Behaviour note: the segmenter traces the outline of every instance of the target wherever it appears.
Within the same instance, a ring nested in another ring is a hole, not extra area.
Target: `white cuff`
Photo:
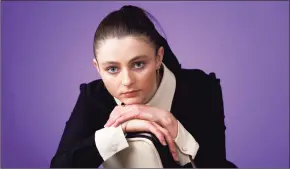
[[[100,155],[103,159],[105,161],[113,155],[118,152],[128,147],[129,146],[127,141],[122,130],[121,125],[117,127],[110,127],[101,129],[96,131],[95,134],[95,143]]]
[[[191,162],[195,157],[199,148],[199,145],[190,133],[184,128],[182,124],[178,121],[178,131],[177,136],[174,140],[177,146],[178,147],[177,152],[179,159],[179,163],[182,165],[184,165]]]

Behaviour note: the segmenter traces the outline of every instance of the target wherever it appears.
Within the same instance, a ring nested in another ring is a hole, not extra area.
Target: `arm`
[[[114,154],[127,146],[127,142],[123,133],[119,128],[112,129],[106,128],[101,129],[100,124],[97,124],[99,130],[96,131],[96,128],[91,126],[90,121],[89,109],[87,95],[87,85],[81,85],[80,89],[81,91],[76,104],[70,117],[66,124],[61,140],[59,144],[58,149],[55,155],[51,161],[50,168],[73,168],[77,167],[82,168],[90,168],[99,167],[102,163],[105,160]],[[120,139],[114,139],[114,141],[108,142],[108,138],[113,136]],[[111,148],[113,143],[117,148],[113,149],[109,149],[110,146]],[[98,121],[96,118],[96,124]],[[107,133],[106,135],[103,133]]]
[[[178,121],[178,132],[177,136],[174,140],[177,146],[177,152],[179,160],[179,164],[182,166],[183,166],[191,162],[195,157],[199,148],[199,145],[190,133],[186,130],[182,124]]]
[[[206,106],[207,108],[205,112],[207,117],[206,117],[200,133],[198,137],[199,137],[198,141],[200,148],[194,160],[195,163],[198,168],[204,168],[202,167],[211,168],[233,168],[237,167],[231,162],[227,161],[226,157],[225,134],[226,127],[224,121],[224,112],[222,94],[220,83],[218,79],[216,79],[214,74],[211,74],[208,82],[206,83],[208,84],[206,88],[210,90],[206,94],[209,99],[209,105]]]

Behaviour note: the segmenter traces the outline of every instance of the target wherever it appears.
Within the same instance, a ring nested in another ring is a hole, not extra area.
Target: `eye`
[[[145,63],[143,62],[137,62],[134,64],[134,68],[139,69],[144,67]]]
[[[107,71],[112,74],[117,73],[117,70],[119,70],[115,67],[111,67],[107,68]]]

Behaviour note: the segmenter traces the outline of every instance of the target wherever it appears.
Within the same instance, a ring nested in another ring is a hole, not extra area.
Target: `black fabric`
[[[209,75],[198,69],[182,69],[177,59],[172,52],[165,41],[166,48],[163,63],[176,75],[176,88],[171,109],[171,113],[179,120],[188,132],[193,136],[200,146],[194,161],[197,168],[228,168],[237,167],[226,159],[225,134],[224,112],[222,94],[219,78],[218,80],[213,72]],[[67,122],[56,153],[51,161],[50,168],[92,168],[99,167],[103,161],[95,145],[94,138],[94,134],[96,130],[102,129],[108,119],[111,112],[117,104],[108,92],[103,84],[102,80],[96,80],[89,83],[80,85],[80,94],[76,104]],[[161,146],[161,148],[157,145],[158,150],[162,155],[162,162],[168,167],[178,167],[171,156],[168,149]],[[190,163],[182,167],[191,167]]]
[[[171,112],[183,125],[187,129],[200,145],[200,148],[194,161],[198,168],[207,167],[205,168],[217,167],[221,168],[234,167],[234,165],[226,160],[225,135],[224,114],[221,90],[219,80],[214,77],[214,74],[208,75],[199,70],[188,70],[182,69],[176,77],[177,83],[175,94],[173,100]],[[51,162],[51,167],[63,168],[70,167],[98,167],[103,161],[96,148],[94,141],[94,135],[95,131],[103,128],[111,112],[116,105],[115,101],[105,88],[102,80],[96,80],[87,84],[82,84],[80,88],[81,92],[69,119],[66,124],[57,152]]]

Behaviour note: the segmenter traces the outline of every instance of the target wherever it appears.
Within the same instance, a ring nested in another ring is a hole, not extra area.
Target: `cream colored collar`
[[[176,85],[176,79],[173,73],[162,63],[164,70],[163,77],[158,89],[153,97],[146,105],[152,106],[165,110],[170,111],[171,109],[172,101],[174,96]],[[116,98],[114,97],[115,101],[119,106],[122,102]]]

